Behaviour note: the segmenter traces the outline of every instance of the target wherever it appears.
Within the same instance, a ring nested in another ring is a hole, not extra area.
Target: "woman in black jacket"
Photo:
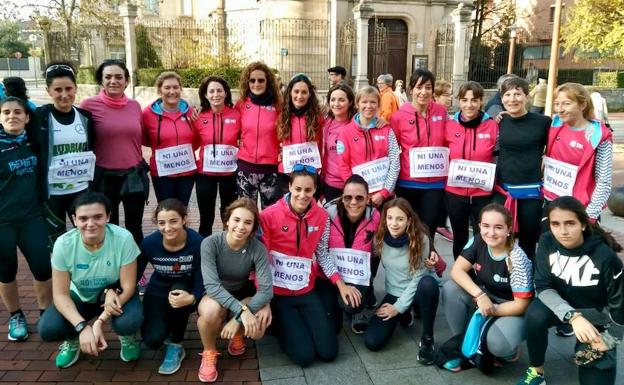
[[[548,342],[548,328],[564,323],[570,324],[577,339],[575,361],[579,366],[579,381],[581,385],[607,385],[616,383],[616,355],[615,346],[621,341],[624,328],[624,287],[623,264],[615,252],[620,251],[621,247],[612,237],[590,221],[584,207],[576,198],[565,196],[553,200],[548,207],[548,218],[550,230],[541,236],[535,260],[535,283],[537,298],[529,307],[525,316],[527,320],[527,342],[530,366],[522,380],[517,384],[538,385],[544,383],[544,360]]]

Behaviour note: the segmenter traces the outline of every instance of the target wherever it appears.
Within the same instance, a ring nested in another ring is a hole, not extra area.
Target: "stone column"
[[[457,8],[451,13],[454,24],[454,46],[453,69],[453,83],[454,95],[463,82],[468,80],[467,78],[469,66],[470,45],[467,38],[469,31],[471,19],[472,7],[464,3],[459,3]]]
[[[369,85],[367,77],[368,51],[368,28],[369,20],[372,16],[374,11],[372,6],[367,0],[361,0],[360,3],[353,8],[354,16],[357,27],[357,66],[354,84],[354,89],[357,90]]]
[[[129,0],[126,0],[120,7],[120,17],[122,17],[124,29],[125,50],[126,56],[126,66],[127,66],[131,76],[129,86],[132,98],[135,97],[134,87],[136,86],[136,70],[138,65],[136,49],[135,22],[137,15],[137,5],[131,4]]]
[[[227,41],[226,16],[224,10],[224,0],[219,0],[217,3],[217,7],[214,12],[214,14],[216,25],[216,33],[217,41],[216,50],[213,51],[217,58],[217,62],[218,62],[220,66],[229,66],[229,55]]]

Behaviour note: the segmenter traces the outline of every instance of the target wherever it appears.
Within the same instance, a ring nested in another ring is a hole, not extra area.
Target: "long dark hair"
[[[291,115],[296,109],[294,105],[290,94],[295,84],[302,82],[307,85],[309,93],[308,101],[304,107],[306,120],[306,140],[313,141],[317,136],[321,128],[320,125],[321,113],[316,93],[316,89],[307,75],[303,74],[296,74],[290,81],[285,92],[286,99],[277,123],[277,137],[281,142],[291,137],[292,128],[291,125]]]
[[[614,239],[612,235],[603,229],[597,224],[590,221],[584,205],[580,201],[573,197],[569,196],[564,196],[556,199],[551,202],[550,203],[547,210],[547,217],[549,221],[551,211],[555,209],[566,210],[574,213],[579,221],[585,228],[583,232],[584,240],[588,240],[591,235],[596,234],[602,237],[605,243],[616,252],[622,251],[622,246]]]
[[[500,214],[503,216],[505,224],[506,224],[509,230],[509,234],[506,239],[505,245],[508,252],[512,252],[514,245],[513,218],[511,212],[503,206],[497,203],[491,203],[483,207],[479,214],[479,224],[481,223],[482,219],[484,213],[489,212],[495,212]]]
[[[245,100],[250,90],[249,83],[251,73],[256,70],[259,70],[265,73],[266,81],[266,92],[271,94],[273,98],[273,106],[277,108],[280,106],[282,101],[281,94],[275,75],[265,63],[258,61],[250,64],[245,68],[241,74],[239,86],[241,100]]]
[[[384,237],[387,231],[387,213],[390,208],[396,207],[405,213],[408,218],[408,224],[406,230],[408,237],[409,267],[409,273],[414,274],[419,267],[423,264],[421,257],[424,245],[423,238],[428,233],[409,202],[404,198],[396,198],[387,202],[384,206],[379,226],[375,238],[375,248],[378,254],[383,256],[381,252],[384,241]]]

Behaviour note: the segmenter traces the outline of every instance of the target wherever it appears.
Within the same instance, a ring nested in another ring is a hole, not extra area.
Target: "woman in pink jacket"
[[[328,215],[324,209],[319,206],[313,196],[316,190],[317,170],[309,165],[295,165],[290,176],[289,193],[273,205],[262,211],[260,215],[261,229],[261,239],[269,252],[269,260],[272,267],[274,296],[271,304],[276,333],[281,347],[291,360],[301,366],[307,366],[317,357],[325,361],[333,361],[337,355],[337,340],[334,330],[334,324],[323,303],[321,297],[315,287],[315,279],[320,268],[329,279],[339,279],[339,275],[327,251],[327,241],[329,236]]]
[[[155,85],[160,98],[144,109],[142,115],[144,135],[144,145],[150,147],[152,151],[152,155],[150,159],[150,171],[157,201],[174,198],[180,200],[187,207],[194,184],[196,165],[193,142],[194,138],[194,129],[190,120],[192,109],[187,102],[181,99],[181,78],[177,73],[170,71],[159,74]]]
[[[371,195],[371,201],[378,209],[384,201],[393,193],[400,166],[399,159],[399,147],[394,133],[390,125],[386,124],[381,127],[377,127],[380,102],[380,95],[376,88],[370,86],[360,89],[357,93],[355,101],[359,111],[348,125],[340,132],[336,147],[337,153],[341,155],[341,176],[346,181],[352,174],[359,174],[368,182]]]
[[[586,206],[588,216],[592,222],[596,222],[610,195],[612,179],[613,147],[612,133],[604,124],[594,118],[593,108],[589,92],[579,83],[565,83],[557,88],[555,95],[555,110],[557,114],[553,119],[549,134],[545,156],[544,183],[543,192],[547,204],[560,196],[569,195],[573,196]]]
[[[412,74],[409,85],[409,89],[412,96],[412,103],[406,103],[390,118],[390,123],[394,130],[401,150],[401,169],[397,183],[397,196],[405,198],[428,229],[430,236],[434,236],[437,226],[439,210],[443,203],[445,182],[447,169],[445,167],[448,161],[448,149],[444,148],[445,127],[447,116],[446,107],[433,101],[433,91],[435,87],[435,76],[430,71],[423,69],[418,69]]]
[[[498,138],[498,124],[481,110],[483,104],[482,100],[484,92],[483,88],[478,82],[468,81],[461,86],[458,92],[459,104],[460,109],[446,125],[446,144],[449,149],[449,175],[446,186],[446,205],[454,236],[453,249],[454,258],[458,257],[469,239],[469,224],[472,217],[473,229],[473,234],[478,234],[479,215],[483,207],[490,203],[492,199],[495,175],[494,152]]]
[[[197,162],[196,190],[200,219],[199,233],[205,237],[211,235],[215,214],[216,199],[218,190],[220,197],[220,212],[223,219],[225,208],[237,198],[236,179],[238,143],[240,137],[241,125],[240,113],[233,107],[230,87],[222,77],[211,76],[203,79],[198,91],[202,111],[193,123],[195,130],[195,141],[200,150]]]
[[[327,103],[329,110],[323,126],[323,194],[327,202],[331,201],[342,195],[342,187],[344,184],[341,173],[340,164],[341,160],[337,150],[337,145],[339,134],[351,121],[356,112],[355,107],[355,96],[351,87],[343,83],[339,83],[331,88],[327,95]]]
[[[238,154],[238,168],[237,175],[238,195],[248,197],[256,201],[259,193],[263,209],[279,199],[280,194],[277,175],[280,149],[276,131],[276,126],[281,104],[281,94],[273,72],[263,62],[254,62],[247,66],[241,75],[239,90],[240,90],[240,98],[234,107],[241,114],[241,133],[240,148]]]
[[[285,193],[288,189],[288,175],[292,170],[293,165],[298,164],[310,165],[318,170],[321,168],[322,132],[321,128],[322,120],[320,109],[316,93],[316,89],[307,75],[301,73],[294,76],[290,81],[286,89],[285,94],[288,99],[284,104],[277,123],[277,135],[281,148],[280,162],[278,166],[280,186],[280,191]]]

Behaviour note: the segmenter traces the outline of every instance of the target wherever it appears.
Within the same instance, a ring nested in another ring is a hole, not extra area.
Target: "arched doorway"
[[[402,20],[398,19],[381,19],[371,18],[369,21],[369,41],[368,72],[367,76],[371,84],[375,84],[376,77],[383,73],[391,73],[395,81],[401,79],[407,82],[406,75],[407,47],[408,41],[408,31],[406,23]]]

